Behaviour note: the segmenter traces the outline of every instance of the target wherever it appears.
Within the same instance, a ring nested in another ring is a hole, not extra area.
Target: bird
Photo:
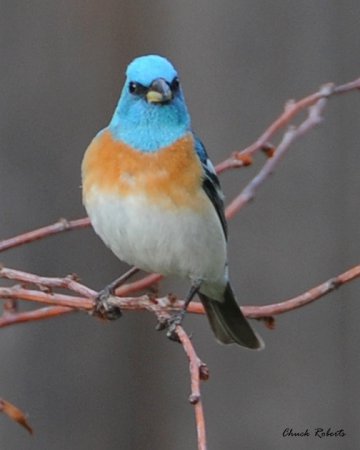
[[[216,172],[202,142],[192,129],[190,117],[177,71],[167,58],[154,54],[136,57],[127,67],[125,80],[118,103],[109,124],[96,135],[85,152],[81,167],[83,203],[95,232],[119,259],[142,270],[161,274],[165,276],[174,275],[190,280],[190,288],[183,311],[174,318],[172,325],[180,323],[187,306],[196,294],[201,300],[212,330],[218,342],[225,344],[235,343],[250,349],[262,349],[264,345],[262,339],[252,328],[239,307],[229,280],[227,256],[227,225],[224,210],[224,198]],[[114,289],[114,283],[102,292],[108,293]]]

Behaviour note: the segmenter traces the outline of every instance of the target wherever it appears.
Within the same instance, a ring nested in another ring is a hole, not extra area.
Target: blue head
[[[161,56],[153,55],[148,55],[137,58],[131,62],[127,69],[125,82],[120,99],[109,127],[114,137],[142,151],[152,152],[169,145],[183,136],[190,128],[190,119],[179,82],[177,72],[169,61]]]

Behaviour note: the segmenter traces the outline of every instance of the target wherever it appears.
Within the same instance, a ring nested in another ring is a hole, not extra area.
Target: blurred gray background
[[[359,77],[359,43],[360,3],[356,1],[174,1],[40,1],[2,0],[0,14],[1,77],[0,86],[0,230],[2,239],[56,221],[59,217],[76,218],[84,216],[79,186],[81,157],[94,134],[108,123],[120,93],[127,63],[140,54],[159,53],[170,58],[179,70],[195,128],[215,163],[253,142],[281,111],[286,100],[311,93],[326,81],[341,83]],[[187,400],[190,391],[187,361],[181,348],[154,330],[155,318],[148,313],[127,313],[116,323],[104,324],[83,314],[7,328],[0,331],[0,395],[27,411],[36,434],[32,437],[0,414],[0,450],[96,450],[129,449],[184,450],[197,448],[193,411]],[[200,357],[209,364],[211,379],[202,386],[210,450],[360,449],[359,283],[354,283],[308,307],[278,318],[274,332],[255,322],[268,347],[261,354],[216,344],[204,317],[186,317],[185,328],[191,333]],[[296,144],[254,201],[231,222],[229,248],[232,280],[241,304],[264,304],[289,298],[359,263],[360,211],[359,94],[354,93],[329,101],[324,124]],[[0,260],[8,266],[50,276],[76,272],[85,283],[98,290],[126,269],[104,246],[89,228],[53,237],[0,255]],[[221,179],[227,199],[231,199],[257,171],[264,159],[260,156],[255,167],[225,174]],[[285,438],[281,435],[287,426],[297,432],[318,427],[346,430],[345,438]],[[187,284],[167,279],[160,292],[186,293]]]

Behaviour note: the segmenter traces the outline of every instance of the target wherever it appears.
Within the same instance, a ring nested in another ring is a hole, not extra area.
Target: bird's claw
[[[167,329],[166,335],[169,339],[176,342],[180,342],[179,338],[176,331],[176,326],[181,325],[184,315],[182,310],[180,313],[176,313],[171,316],[168,318],[164,319],[160,319],[157,324],[156,329],[160,331],[163,330]]]
[[[168,328],[167,333],[166,331],[166,336],[171,340],[175,342],[181,343],[177,333],[176,332],[176,324],[171,324]]]
[[[111,320],[115,320],[121,317],[122,315],[120,308],[116,306],[109,303],[109,298],[110,299],[114,296],[112,292],[107,288],[105,288],[99,292],[95,299],[95,305],[93,310],[92,315],[99,317],[102,319]]]

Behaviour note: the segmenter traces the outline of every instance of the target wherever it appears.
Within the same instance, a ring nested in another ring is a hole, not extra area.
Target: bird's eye
[[[136,93],[137,87],[137,83],[133,82],[130,82],[129,85],[129,92],[132,94]]]
[[[138,95],[145,95],[145,94],[147,90],[142,84],[135,82],[130,82],[129,85],[129,91],[131,94]]]
[[[179,79],[176,77],[175,77],[172,82],[170,87],[173,92],[175,92],[179,90],[180,84]]]

